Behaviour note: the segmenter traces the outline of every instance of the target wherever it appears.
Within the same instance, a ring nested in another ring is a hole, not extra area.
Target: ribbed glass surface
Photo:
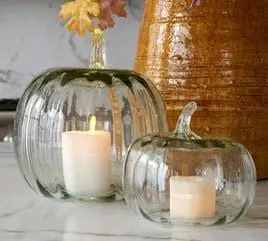
[[[248,211],[253,201],[255,195],[256,175],[254,163],[248,151],[241,145],[234,142],[222,140],[194,140],[180,139],[164,136],[158,136],[148,135],[137,140],[132,146],[127,157],[124,168],[124,188],[125,198],[128,204],[134,212],[148,220],[166,225],[179,225],[183,224],[192,225],[216,225],[230,223],[245,215]]]
[[[111,148],[110,152],[112,165],[112,174],[111,193],[121,191],[122,161],[131,142],[136,138],[148,133],[161,133],[167,130],[165,110],[159,93],[149,80],[138,75],[132,71],[110,70],[66,69],[51,69],[38,76],[29,86],[20,100],[16,113],[14,143],[19,166],[24,177],[32,189],[48,197],[63,199],[77,199],[81,197],[72,195],[66,189],[63,167],[62,148],[62,133],[74,131],[85,132],[90,131],[90,119],[96,116],[96,131],[104,131],[110,133],[111,139]],[[88,199],[96,197],[82,197]],[[103,196],[112,196],[108,193]]]

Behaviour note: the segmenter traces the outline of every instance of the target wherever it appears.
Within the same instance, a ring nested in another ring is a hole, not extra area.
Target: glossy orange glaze
[[[258,178],[268,177],[268,0],[238,0],[234,1],[222,0],[205,0],[189,14],[190,0],[146,0],[143,21],[141,27],[135,65],[135,70],[149,77],[156,85],[162,94],[166,105],[170,130],[174,129],[179,112],[186,103],[193,100],[199,104],[199,111],[193,116],[192,129],[202,136],[211,136],[232,138],[242,143],[249,149],[257,165]]]

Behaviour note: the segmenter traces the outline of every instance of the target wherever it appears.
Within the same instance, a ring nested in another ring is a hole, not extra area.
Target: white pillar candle
[[[102,131],[95,131],[96,120],[94,116],[90,122],[90,131],[83,132],[81,131],[62,132],[62,146],[63,168],[65,187],[68,193],[78,197],[95,197],[100,196],[106,193],[110,190],[111,184],[111,137],[110,132]]]
[[[207,178],[195,176],[175,176],[170,178],[170,214],[171,218],[186,219],[202,219],[211,218],[215,217],[216,195],[216,189],[215,180],[211,178]]]

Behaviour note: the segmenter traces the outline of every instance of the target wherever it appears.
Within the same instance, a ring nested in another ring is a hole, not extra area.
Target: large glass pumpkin
[[[162,100],[154,85],[147,79],[131,71],[125,70],[93,69],[50,69],[34,79],[23,95],[18,105],[15,121],[15,131],[14,138],[15,150],[20,169],[25,179],[32,189],[48,197],[60,199],[85,200],[112,200],[116,198],[116,193],[120,193],[121,187],[123,159],[129,146],[134,139],[150,132],[161,133],[167,131],[166,116]]]
[[[233,141],[218,139],[201,139],[191,131],[189,127],[191,116],[196,108],[196,103],[190,103],[183,111],[182,115],[179,119],[176,131],[168,136],[158,135],[147,135],[138,139],[132,144],[126,159],[124,167],[124,187],[125,199],[132,210],[139,215],[151,221],[167,225],[179,225],[183,224],[200,225],[209,225],[231,223],[246,214],[253,201],[255,193],[256,177],[256,173],[254,163],[248,151],[241,145]]]

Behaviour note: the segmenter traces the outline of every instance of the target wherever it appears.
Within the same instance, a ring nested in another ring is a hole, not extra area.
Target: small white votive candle
[[[170,215],[172,219],[204,219],[211,218],[215,217],[216,201],[216,188],[215,179],[195,176],[174,176],[170,178]]]
[[[102,131],[95,131],[95,118],[93,118],[90,124],[91,131],[78,131],[62,132],[62,147],[63,169],[65,187],[68,193],[77,197],[97,197],[110,191],[111,183],[111,137],[110,132]]]

